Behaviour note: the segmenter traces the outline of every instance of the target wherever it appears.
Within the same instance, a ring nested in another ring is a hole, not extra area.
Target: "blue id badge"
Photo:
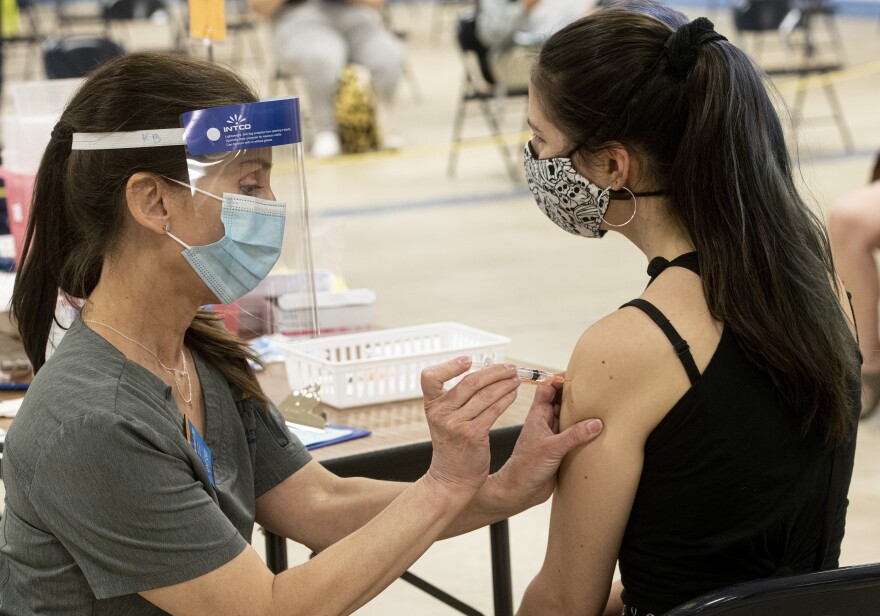
[[[213,470],[212,451],[198,432],[190,420],[185,417],[185,429],[186,439],[202,462],[207,472],[212,487],[216,487]]]

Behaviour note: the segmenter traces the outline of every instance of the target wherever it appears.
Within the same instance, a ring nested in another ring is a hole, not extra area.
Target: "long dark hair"
[[[685,77],[673,75],[664,52],[665,41],[688,20],[673,9],[648,2],[621,2],[599,10],[559,31],[545,45],[532,72],[533,88],[549,120],[563,131],[581,156],[595,155],[616,141],[638,157],[648,181],[633,190],[665,187],[669,196],[669,216],[687,232],[699,255],[705,296],[712,315],[734,331],[750,361],[768,374],[780,392],[801,416],[804,435],[816,431],[831,447],[847,439],[853,426],[852,389],[858,382],[858,362],[848,321],[841,307],[826,228],[796,191],[782,127],[770,98],[765,76],[743,52],[724,40],[700,45],[693,67]]]
[[[12,311],[27,354],[36,373],[46,362],[46,347],[60,292],[70,298],[88,298],[98,283],[105,258],[111,258],[122,237],[126,218],[125,191],[127,180],[136,172],[152,172],[188,183],[186,156],[183,146],[93,151],[71,151],[71,132],[96,133],[179,127],[180,114],[195,109],[257,101],[257,96],[247,84],[233,72],[210,63],[170,53],[132,53],[106,63],[91,74],[68,103],[39,165],[24,246],[12,299]],[[245,396],[254,397],[265,405],[266,399],[247,359],[255,359],[249,348],[223,329],[214,313],[199,311],[185,334],[186,343],[220,370]]]

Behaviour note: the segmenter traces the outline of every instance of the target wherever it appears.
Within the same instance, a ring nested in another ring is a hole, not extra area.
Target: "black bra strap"
[[[688,343],[682,338],[674,327],[661,311],[648,301],[641,299],[635,299],[625,304],[621,308],[629,306],[635,307],[641,310],[649,316],[661,329],[672,345],[684,367],[692,385],[698,380],[700,374],[692,355]]]

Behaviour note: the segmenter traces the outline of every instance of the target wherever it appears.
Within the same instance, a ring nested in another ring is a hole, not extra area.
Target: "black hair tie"
[[[665,53],[668,58],[671,72],[680,79],[684,79],[696,61],[699,47],[704,44],[720,40],[728,40],[724,36],[714,31],[714,25],[708,18],[700,17],[678,29],[669,36],[664,46]]]
[[[73,129],[59,121],[54,127],[51,133],[51,139],[62,142],[72,141]]]

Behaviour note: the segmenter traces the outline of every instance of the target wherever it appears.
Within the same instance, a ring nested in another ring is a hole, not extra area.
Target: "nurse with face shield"
[[[413,484],[338,478],[313,461],[263,392],[248,362],[254,358],[246,345],[225,331],[204,304],[232,303],[276,272],[313,294],[298,115],[295,100],[262,102],[236,74],[213,64],[171,54],[135,53],[110,61],[92,73],[69,102],[53,134],[38,173],[27,235],[13,298],[13,314],[36,375],[6,440],[3,464],[6,504],[0,536],[0,614],[349,614],[368,601],[406,570],[434,541],[503,519],[550,497],[560,460],[568,451],[593,439],[602,424],[586,421],[558,434],[556,388],[540,386],[513,456],[498,473],[489,475],[489,428],[514,399],[519,381],[512,366],[497,365],[470,375],[447,391],[442,383],[468,371],[468,360],[452,360],[422,373],[426,417],[435,447],[429,472]],[[249,544],[255,523],[319,552],[311,561],[274,576]],[[48,362],[46,347],[59,296],[81,310]],[[302,327],[315,329],[314,302],[303,302]]]

